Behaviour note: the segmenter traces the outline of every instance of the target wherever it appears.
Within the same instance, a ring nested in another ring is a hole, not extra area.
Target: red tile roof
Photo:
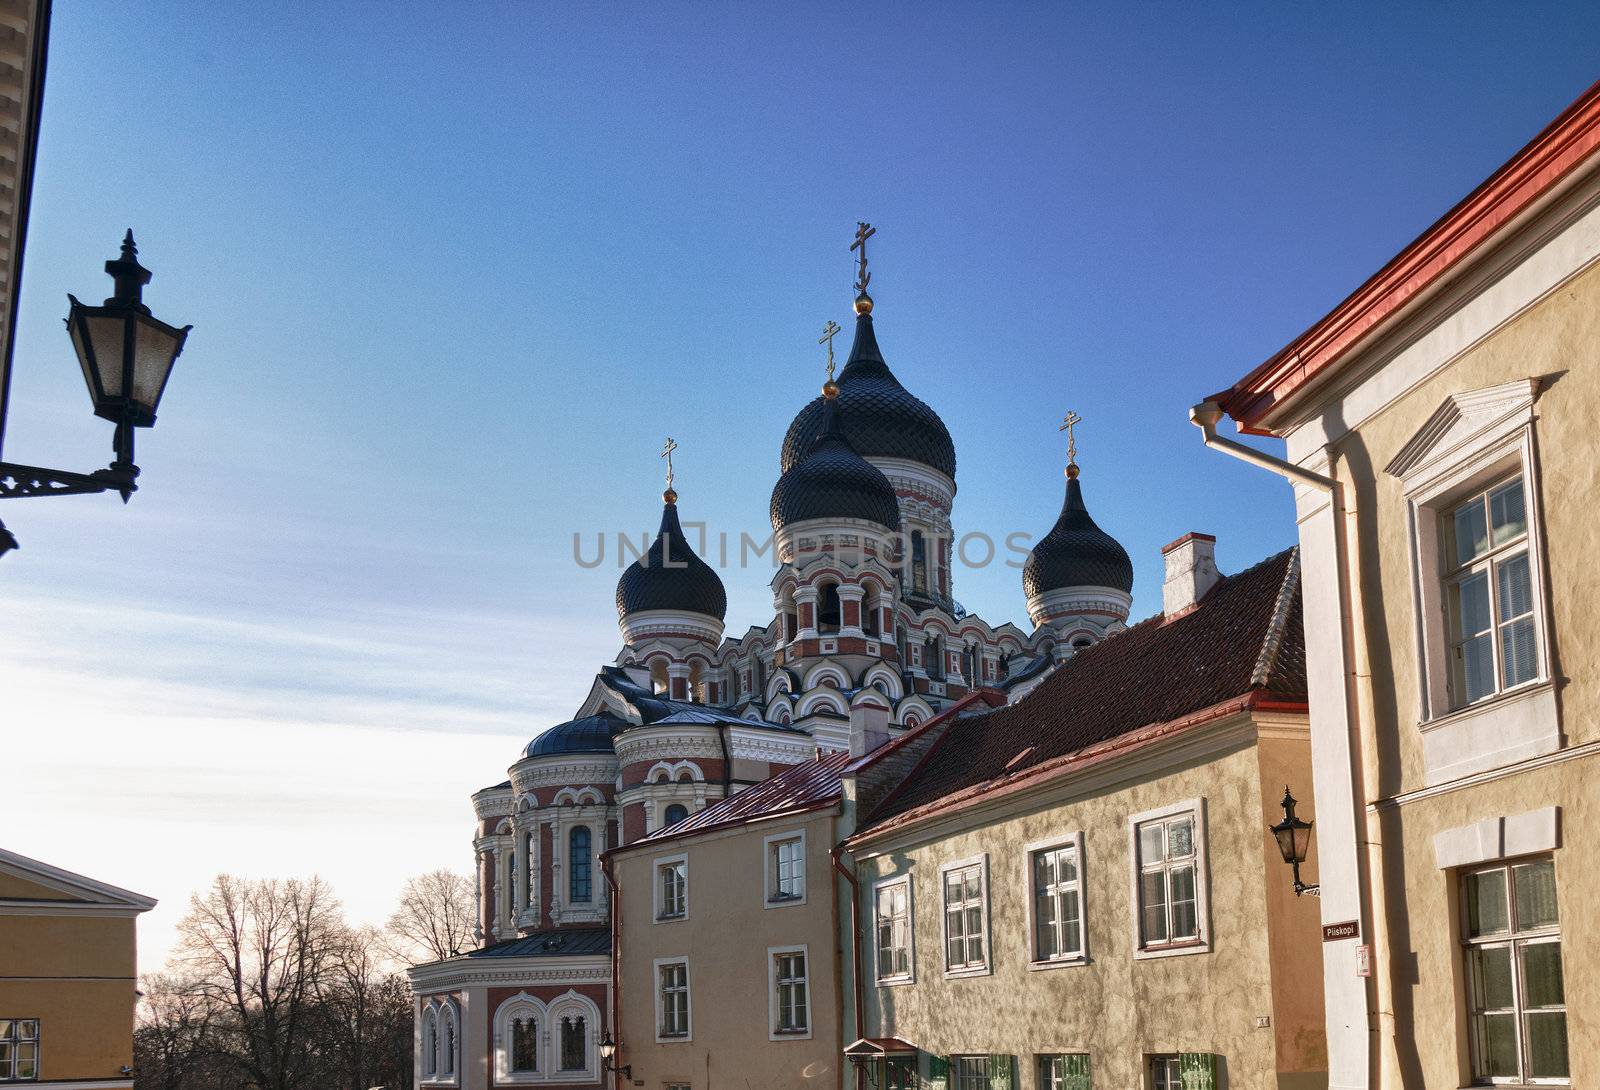
[[[670,826],[660,829],[632,843],[654,843],[710,830],[785,814],[817,809],[839,801],[842,797],[841,771],[853,760],[847,751],[837,751],[787,769],[771,778],[728,797]]]
[[[1241,697],[1260,695],[1291,705],[1304,705],[1306,688],[1298,551],[1292,548],[1222,581],[1193,609],[1168,621],[1159,615],[1073,655],[1017,704],[955,720],[914,771],[868,817],[859,836],[897,817],[932,808],[958,794],[1001,788],[1048,762],[1066,758],[1149,727],[1172,724]]]

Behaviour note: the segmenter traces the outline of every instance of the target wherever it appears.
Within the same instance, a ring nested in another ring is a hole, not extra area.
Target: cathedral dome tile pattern
[[[524,752],[525,758],[588,753],[613,753],[613,737],[628,726],[626,721],[607,714],[597,714],[576,719],[556,725],[543,732],[526,746]]]
[[[846,438],[845,416],[834,403],[823,405],[820,424],[823,429],[803,458],[782,474],[772,492],[769,513],[774,530],[809,520],[826,519],[857,519],[874,523],[891,532],[899,527],[899,507],[893,486],[882,472],[861,457]]]
[[[670,497],[665,505],[657,538],[645,556],[626,569],[616,585],[616,606],[620,617],[647,610],[664,610],[709,615],[720,621],[725,617],[727,604],[725,588],[717,573],[693,551],[682,531],[675,503]]]
[[[934,410],[906,390],[888,368],[877,345],[870,314],[859,315],[850,357],[838,378],[844,433],[854,451],[863,458],[880,457],[900,458],[927,465],[954,479],[956,466],[954,447],[946,426]],[[825,426],[821,396],[807,404],[793,420],[782,444],[781,467],[786,473],[807,454],[811,443]]]
[[[1098,527],[1086,509],[1078,479],[1073,477],[1068,480],[1065,500],[1060,516],[1052,529],[1033,549],[1024,565],[1023,578],[1024,593],[1029,597],[1071,587],[1087,586],[1112,588],[1131,594],[1134,573],[1130,557],[1122,545]]]

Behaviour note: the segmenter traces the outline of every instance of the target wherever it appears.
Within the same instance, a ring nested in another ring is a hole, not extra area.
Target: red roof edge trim
[[[845,840],[846,847],[855,848],[922,821],[967,809],[1026,789],[1063,773],[1093,766],[1126,751],[1141,748],[1172,736],[1243,711],[1266,710],[1307,710],[1304,702],[1287,701],[1260,690],[1253,690],[1177,719],[1144,727],[1086,748],[1051,759],[1012,777],[977,784],[932,803],[897,815],[878,825],[868,826]]]
[[[760,824],[823,810],[839,805],[843,796],[840,792],[805,805],[732,818],[709,825],[695,827],[666,835],[653,834],[607,850],[601,853],[602,858],[614,857],[639,847],[655,847],[741,826]]]
[[[1271,411],[1347,355],[1360,342],[1479,250],[1496,232],[1546,195],[1600,149],[1600,85],[1597,81],[1529,143],[1328,314],[1232,386],[1213,397],[1246,433],[1271,434],[1259,423]]]

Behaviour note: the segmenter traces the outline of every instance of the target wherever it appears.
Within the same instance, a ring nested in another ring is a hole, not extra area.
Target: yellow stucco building
[[[1590,971],[1600,957],[1600,846],[1595,839],[1600,771],[1600,627],[1595,432],[1600,400],[1600,84],[1343,303],[1248,376],[1192,412],[1211,444],[1293,480],[1306,584],[1305,610],[1323,922],[1357,921],[1348,938],[1324,944],[1323,980],[1332,1087],[1447,1087],[1479,1084],[1600,1086],[1600,995]],[[1283,461],[1215,434],[1225,412],[1246,432],[1286,439]]]
[[[136,916],[156,906],[155,900],[0,849],[0,1085],[40,1083],[56,1090],[104,1090],[132,1087],[132,1035],[136,995]]]

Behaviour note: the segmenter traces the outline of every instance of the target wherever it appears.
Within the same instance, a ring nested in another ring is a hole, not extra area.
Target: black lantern
[[[631,1078],[631,1065],[624,1065],[620,1067],[614,1067],[612,1061],[617,1051],[617,1045],[608,1031],[603,1037],[599,1045],[599,1052],[606,1070],[614,1072],[625,1077]]]
[[[114,294],[100,306],[87,306],[69,294],[70,311],[65,322],[97,415],[116,424],[113,446],[115,458],[107,468],[88,473],[78,473],[0,461],[0,499],[116,491],[126,500],[137,487],[138,468],[134,461],[134,428],[151,427],[174,363],[181,351],[192,326],[174,327],[154,317],[142,300],[142,290],[153,275],[139,263],[131,229],[123,239],[120,256],[105,263],[106,272],[114,279]],[[15,538],[0,525],[0,554],[16,546]],[[0,416],[0,438],[4,433],[4,419]],[[0,414],[6,401],[0,393]]]
[[[1305,861],[1309,848],[1313,823],[1299,819],[1295,813],[1296,802],[1286,784],[1284,797],[1281,804],[1285,815],[1283,821],[1268,828],[1275,838],[1284,861],[1293,868],[1294,891],[1297,896],[1307,893],[1319,894],[1319,886],[1303,884],[1298,867]]]

